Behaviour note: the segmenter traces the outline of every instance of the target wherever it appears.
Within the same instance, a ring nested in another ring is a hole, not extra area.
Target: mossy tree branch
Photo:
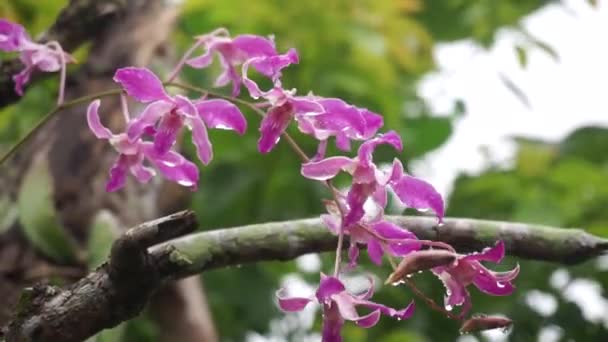
[[[275,260],[289,260],[306,253],[330,251],[335,248],[336,238],[328,232],[319,219],[309,219],[267,223],[190,234],[197,226],[194,213],[186,211],[146,223],[131,229],[115,242],[108,262],[78,282],[64,289],[52,287],[39,287],[27,291],[14,319],[5,331],[7,341],[80,341],[103,329],[112,327],[135,316],[141,311],[153,292],[169,280],[181,278],[213,269],[255,262]],[[459,251],[477,250],[492,245],[499,239],[505,241],[508,254],[520,257],[569,264],[579,263],[597,256],[608,250],[608,240],[596,237],[578,229],[562,229],[536,225],[467,219],[446,219],[443,225],[437,227],[435,219],[423,217],[391,216],[390,220],[414,232],[419,238],[443,241],[451,244]]]

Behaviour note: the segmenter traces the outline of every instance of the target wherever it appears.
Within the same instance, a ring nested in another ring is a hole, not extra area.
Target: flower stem
[[[120,94],[122,90],[120,89],[113,89],[81,97],[58,105],[44,115],[42,119],[36,123],[34,127],[22,138],[9,149],[7,153],[0,158],[0,166],[2,165],[14,154],[28,141],[32,139],[40,129],[46,125],[55,115],[64,109],[99,98]]]

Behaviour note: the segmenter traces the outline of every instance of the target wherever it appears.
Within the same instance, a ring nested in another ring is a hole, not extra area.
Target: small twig
[[[107,91],[102,92],[77,98],[57,106],[43,116],[41,120],[37,122],[33,128],[22,138],[14,145],[9,150],[9,151],[0,158],[0,167],[20,148],[28,141],[33,138],[40,129],[45,125],[58,113],[64,109],[98,98],[120,94],[122,90],[120,89],[112,89]]]

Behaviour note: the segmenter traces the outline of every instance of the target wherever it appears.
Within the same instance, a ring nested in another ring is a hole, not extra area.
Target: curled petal
[[[193,141],[196,147],[198,157],[203,164],[207,165],[211,160],[213,156],[212,147],[211,143],[208,136],[206,127],[202,120],[198,117],[187,120],[192,128],[192,135]]]
[[[371,298],[373,296],[375,288],[375,282],[373,277],[368,275],[367,278],[370,284],[369,285],[367,291],[360,295],[356,296],[357,299],[363,300],[367,300]]]
[[[392,223],[387,221],[380,221],[371,225],[371,227],[377,234],[386,239],[416,239],[415,234]]]
[[[307,178],[317,180],[327,180],[333,178],[342,170],[349,170],[353,165],[352,159],[345,157],[338,156],[324,159],[319,161],[311,162],[302,165],[301,172],[302,175]]]
[[[432,185],[420,179],[407,175],[405,175],[397,180],[390,183],[391,186],[395,193],[402,202],[409,207],[416,209],[431,209],[435,212],[440,222],[443,220],[444,212],[444,204],[441,196]]]
[[[503,240],[497,242],[495,246],[486,248],[480,253],[474,253],[466,255],[461,259],[471,261],[471,260],[482,261],[488,261],[496,263],[500,263],[505,255],[505,248]]]
[[[241,54],[245,54],[247,59],[252,57],[265,56],[271,56],[277,54],[273,40],[263,37],[256,35],[247,34],[243,34],[238,36],[233,39],[232,43],[234,47],[239,50]]]
[[[276,294],[280,309],[287,312],[294,312],[301,311],[307,304],[311,302],[311,298],[297,297],[292,297],[288,298],[283,296],[284,289],[280,289]]]
[[[200,69],[204,68],[208,66],[212,63],[213,59],[213,51],[209,49],[203,55],[187,60],[186,63],[194,68]]]
[[[291,106],[287,105],[272,108],[263,119],[259,130],[261,134],[258,144],[258,148],[261,153],[267,153],[271,151],[280,139],[280,137],[286,129],[293,115]]]
[[[402,144],[400,136],[394,131],[390,131],[377,137],[367,141],[361,145],[358,152],[358,156],[360,163],[367,165],[372,163],[372,155],[377,146],[383,144],[387,144],[393,146],[396,150],[401,151],[402,149]]]
[[[478,274],[474,277],[473,282],[478,289],[483,292],[487,294],[498,296],[503,296],[510,295],[515,289],[513,285],[508,281],[500,281],[488,270],[483,267],[481,267]]]
[[[143,183],[147,183],[151,178],[155,176],[156,172],[152,169],[144,166],[141,160],[139,162],[131,164],[130,166],[130,170],[131,172],[139,182]]]
[[[270,56],[263,58],[256,59],[252,64],[252,65],[258,72],[274,81],[277,81],[281,75],[281,70],[288,66],[292,64],[296,64],[300,61],[296,49],[290,49],[287,53],[280,55]]]
[[[87,109],[87,122],[89,127],[95,136],[100,139],[110,139],[113,135],[111,131],[102,124],[99,117],[98,110],[100,105],[100,101],[101,100],[97,99],[90,103]]]
[[[128,125],[127,130],[127,136],[132,143],[142,135],[146,133],[146,130],[153,128],[157,121],[161,118],[163,114],[168,113],[173,108],[174,104],[168,101],[160,100],[161,101],[156,101],[146,106],[139,116],[131,121]]]
[[[490,271],[495,279],[497,279],[497,281],[504,282],[508,282],[513,280],[518,276],[520,269],[520,267],[518,263],[515,268],[513,270],[504,272],[494,272]]]
[[[247,127],[247,123],[243,115],[237,106],[228,101],[220,99],[214,99],[212,100],[201,100],[194,103],[197,109],[199,114],[204,121],[207,127],[220,129],[233,130],[240,134],[244,134]]]
[[[161,82],[156,75],[146,68],[126,67],[117,70],[113,78],[115,82],[120,83],[124,90],[131,96],[139,101],[144,103],[159,100],[167,100],[171,98],[167,95]]]
[[[372,112],[368,110],[364,109],[362,112],[363,117],[365,121],[366,126],[364,134],[362,138],[364,139],[368,139],[375,135],[379,129],[383,126],[384,122],[383,121],[383,117],[380,115]]]
[[[410,318],[413,314],[415,310],[415,302],[411,301],[405,309],[398,310],[384,305],[369,301],[357,301],[357,304],[364,306],[373,310],[379,310],[383,314],[398,320],[402,320]]]
[[[354,320],[357,325],[364,328],[368,328],[372,327],[377,324],[380,318],[381,314],[380,310],[375,310],[368,314],[360,317]]]
[[[443,283],[446,289],[446,296],[444,297],[444,301],[445,305],[449,307],[453,307],[458,306],[463,304],[469,300],[469,294],[465,286],[461,283],[454,279],[448,272],[444,272],[436,273],[434,272]]]

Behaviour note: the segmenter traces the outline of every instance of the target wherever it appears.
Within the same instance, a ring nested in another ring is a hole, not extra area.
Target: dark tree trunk
[[[116,223],[117,232],[141,222],[155,218],[187,206],[189,194],[157,179],[144,187],[131,180],[122,191],[107,194],[104,189],[108,171],[117,155],[107,142],[95,139],[86,125],[86,104],[62,111],[47,125],[12,159],[0,175],[0,203],[16,203],[24,178],[34,167],[51,176],[50,190],[55,211],[62,226],[80,251],[76,261],[62,264],[34,248],[23,232],[19,215],[0,220],[9,228],[0,235],[0,326],[7,323],[23,288],[38,282],[45,282],[51,277],[60,276],[65,282],[72,282],[87,274],[84,258],[90,227],[95,217],[101,213],[111,216]],[[157,0],[129,0],[125,11],[107,26],[95,31],[88,60],[68,79],[67,100],[116,87],[112,77],[116,68],[129,65],[146,66],[166,48],[165,44],[178,15],[178,10],[167,1]],[[217,341],[214,328],[198,278],[191,278],[168,286],[158,294],[158,299],[152,307],[158,317],[167,341],[179,336],[179,341]],[[105,124],[116,132],[125,127],[118,98],[103,98],[100,113]]]

